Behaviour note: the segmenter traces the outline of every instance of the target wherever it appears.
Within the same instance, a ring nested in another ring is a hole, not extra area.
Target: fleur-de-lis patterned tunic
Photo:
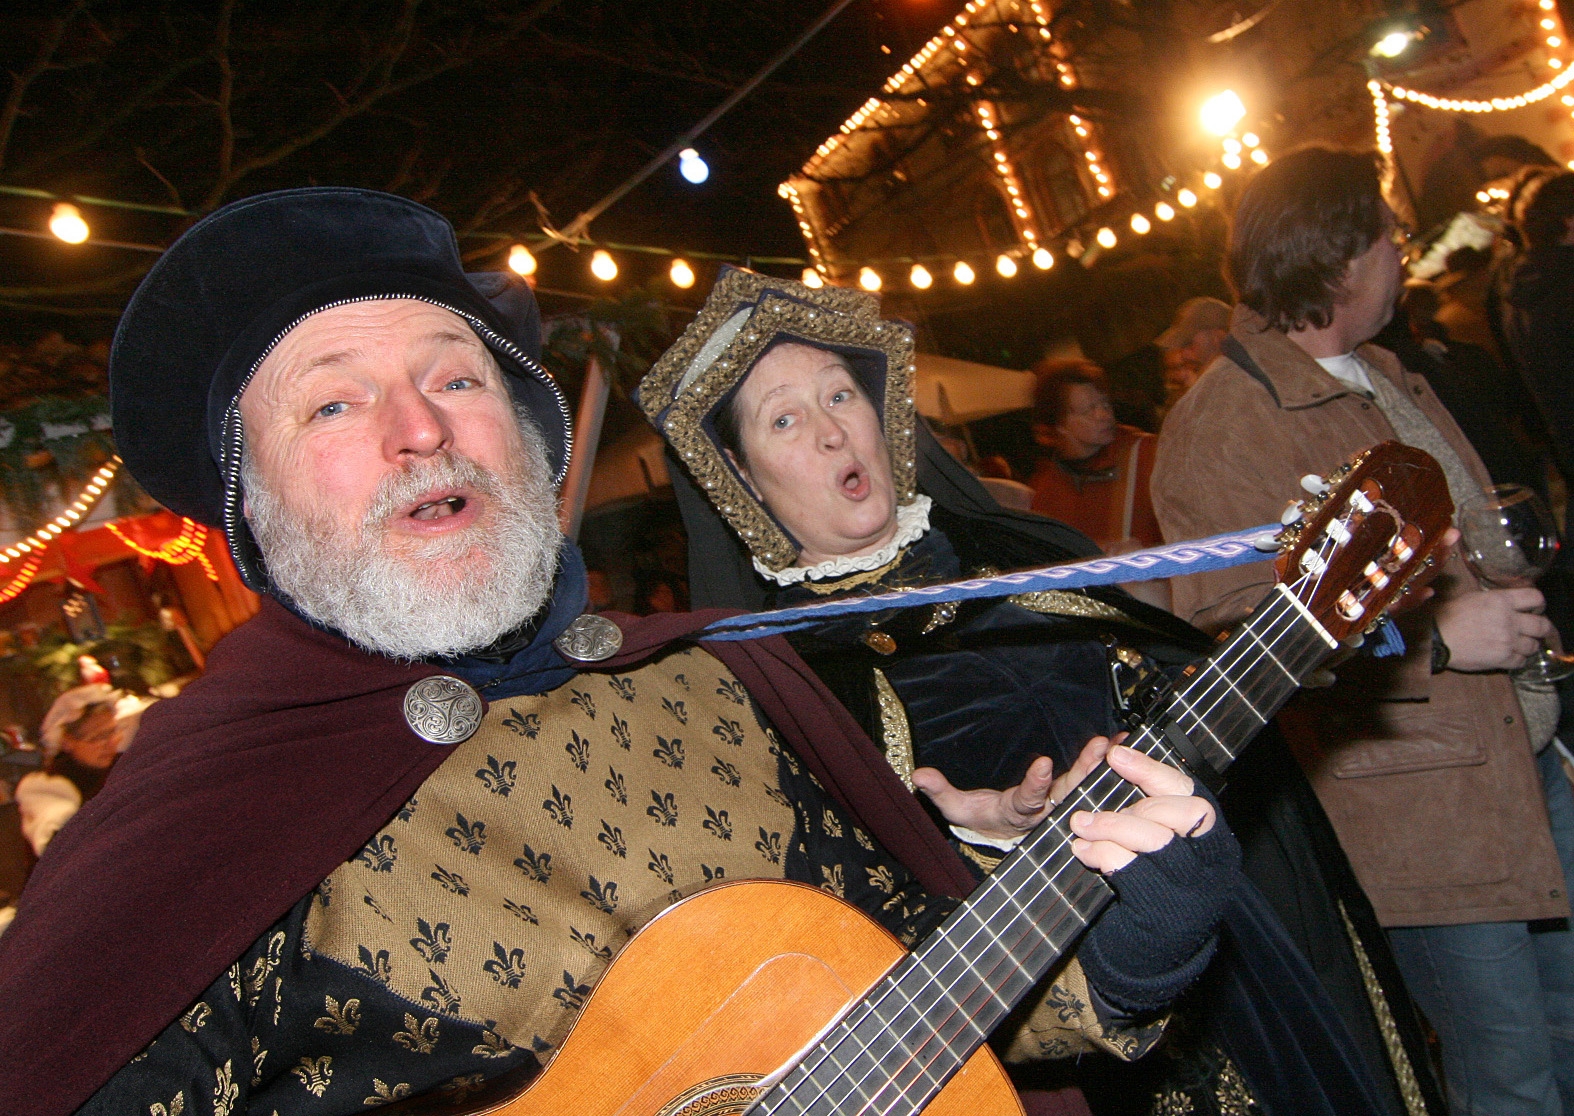
[[[550,693],[494,701],[478,733],[459,746],[385,827],[275,926],[82,1110],[86,1114],[323,1116],[429,1094],[442,1103],[472,1099],[486,1082],[512,1070],[521,1081],[560,1044],[600,974],[635,929],[679,897],[718,880],[785,878],[816,885],[858,906],[910,945],[939,923],[952,903],[925,895],[909,872],[848,817],[763,722],[742,685],[704,651],[680,649],[625,675],[585,673]],[[1071,963],[1015,1037],[1017,1050],[1055,1058],[1098,1045],[1129,1057],[1152,1043],[1157,1028],[1106,1033],[1095,1017],[1080,970]]]

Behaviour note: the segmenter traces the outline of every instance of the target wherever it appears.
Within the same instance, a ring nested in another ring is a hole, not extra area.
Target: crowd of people
[[[1102,878],[1113,900],[1082,936],[1060,941],[1043,893],[1013,901],[1063,956],[1008,952],[993,1046],[1031,1113],[1574,1114],[1574,795],[1562,761],[1560,693],[1513,673],[1559,634],[1559,590],[1487,585],[1452,548],[1428,589],[1392,618],[1394,653],[1349,650],[1280,713],[1220,783],[1156,703],[1270,592],[1262,563],[1174,578],[1160,600],[1106,585],[856,613],[755,641],[707,640],[708,610],[787,608],[1153,546],[1274,521],[1303,483],[1374,443],[1396,439],[1435,458],[1457,508],[1496,482],[1520,482],[1559,502],[1574,450],[1564,380],[1574,363],[1574,175],[1546,165],[1516,171],[1505,223],[1493,247],[1456,249],[1437,280],[1406,281],[1402,231],[1370,154],[1313,147],[1283,155],[1251,179],[1236,203],[1226,269],[1235,305],[1200,297],[1126,370],[1059,358],[1038,365],[1030,442],[974,475],[915,414],[911,328],[880,318],[874,296],[730,269],[640,386],[637,404],[665,441],[681,525],[653,521],[636,617],[612,610],[611,584],[558,532],[555,493],[573,443],[562,393],[536,361],[540,318],[528,286],[502,275],[466,275],[448,222],[406,198],[318,187],[247,198],[199,222],[155,264],[123,316],[109,363],[117,447],[140,484],[170,509],[219,528],[263,611],[213,650],[202,678],[145,713],[131,749],[108,688],[87,680],[55,718],[59,748],[28,789],[27,837],[41,857],[0,947],[0,1110],[44,1113],[345,1113],[429,1093],[472,1104],[533,1084],[572,1108],[551,1059],[622,984],[591,991],[638,928],[693,893],[737,880],[791,881],[848,902],[910,948],[928,949],[1033,857],[1041,824],[1061,803],[1069,858],[1053,880]],[[702,955],[669,957],[645,979],[671,982],[661,1019],[585,1061],[599,1091],[648,1044],[670,1061],[696,1058],[683,1029],[743,993],[709,988]],[[892,1083],[943,1031],[915,1008],[858,1071]],[[742,954],[783,931],[763,910],[739,922],[727,949]],[[1119,735],[1145,723],[1187,761],[1163,764]],[[1103,809],[1087,795],[1112,771],[1142,791]],[[733,1088],[777,1067],[728,1063],[710,1073]],[[989,480],[1015,479],[1032,507],[1005,506]],[[978,1027],[951,1041],[965,1060],[986,1037]],[[776,1020],[811,1039],[828,1018]]]

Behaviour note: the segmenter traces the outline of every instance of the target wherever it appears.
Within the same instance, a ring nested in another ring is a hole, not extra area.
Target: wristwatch
[[[1451,651],[1443,638],[1434,617],[1431,623],[1431,659],[1430,670],[1433,676],[1446,670],[1451,659]]]

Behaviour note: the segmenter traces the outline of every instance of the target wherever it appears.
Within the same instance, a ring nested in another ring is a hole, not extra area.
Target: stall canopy
[[[950,426],[967,423],[1032,406],[1036,377],[1030,372],[1009,370],[931,354],[916,354],[916,403],[920,414]]]

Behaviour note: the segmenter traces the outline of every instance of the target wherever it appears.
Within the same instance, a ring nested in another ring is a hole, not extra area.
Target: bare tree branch
[[[71,22],[85,9],[88,0],[75,0],[67,10],[48,24],[32,61],[26,69],[12,75],[12,86],[4,104],[0,109],[0,167],[4,166],[6,151],[27,90],[35,80],[49,69],[62,39]]]
[[[329,135],[346,122],[361,115],[386,98],[430,81],[507,45],[534,22],[559,4],[562,0],[538,0],[511,22],[507,29],[488,38],[486,45],[475,51],[456,49],[440,61],[397,80],[388,79],[362,95],[342,103],[339,109],[314,126],[278,143],[271,148],[236,163],[227,175],[219,176],[200,207],[205,210],[216,208],[233,187],[248,174],[275,164]],[[408,39],[399,40],[397,30],[388,47],[391,58],[385,69],[391,71],[408,45]]]
[[[405,0],[404,9],[386,48],[383,54],[379,84],[386,84],[391,81],[394,68],[407,51],[414,31],[417,13],[422,0]]]
[[[148,160],[144,149],[138,146],[135,150],[135,156],[138,162],[163,184],[168,192],[174,206],[178,208],[184,209],[185,205],[178,190],[173,183]]]
[[[235,146],[235,132],[232,108],[234,85],[234,74],[229,54],[231,24],[236,0],[224,0],[216,25],[214,52],[220,73],[220,83],[216,106],[220,131],[220,146],[218,156],[218,177],[220,181],[227,180],[232,170]]]
[[[424,138],[417,138],[401,158],[394,172],[384,185],[383,190],[389,193],[396,193],[412,180],[414,169],[424,151]]]
[[[117,109],[97,124],[76,134],[68,141],[23,163],[14,173],[13,179],[26,180],[68,156],[94,145],[120,127],[145,106],[148,101],[164,91],[168,86],[185,73],[206,61],[200,54],[178,59],[131,96],[121,101]]]

